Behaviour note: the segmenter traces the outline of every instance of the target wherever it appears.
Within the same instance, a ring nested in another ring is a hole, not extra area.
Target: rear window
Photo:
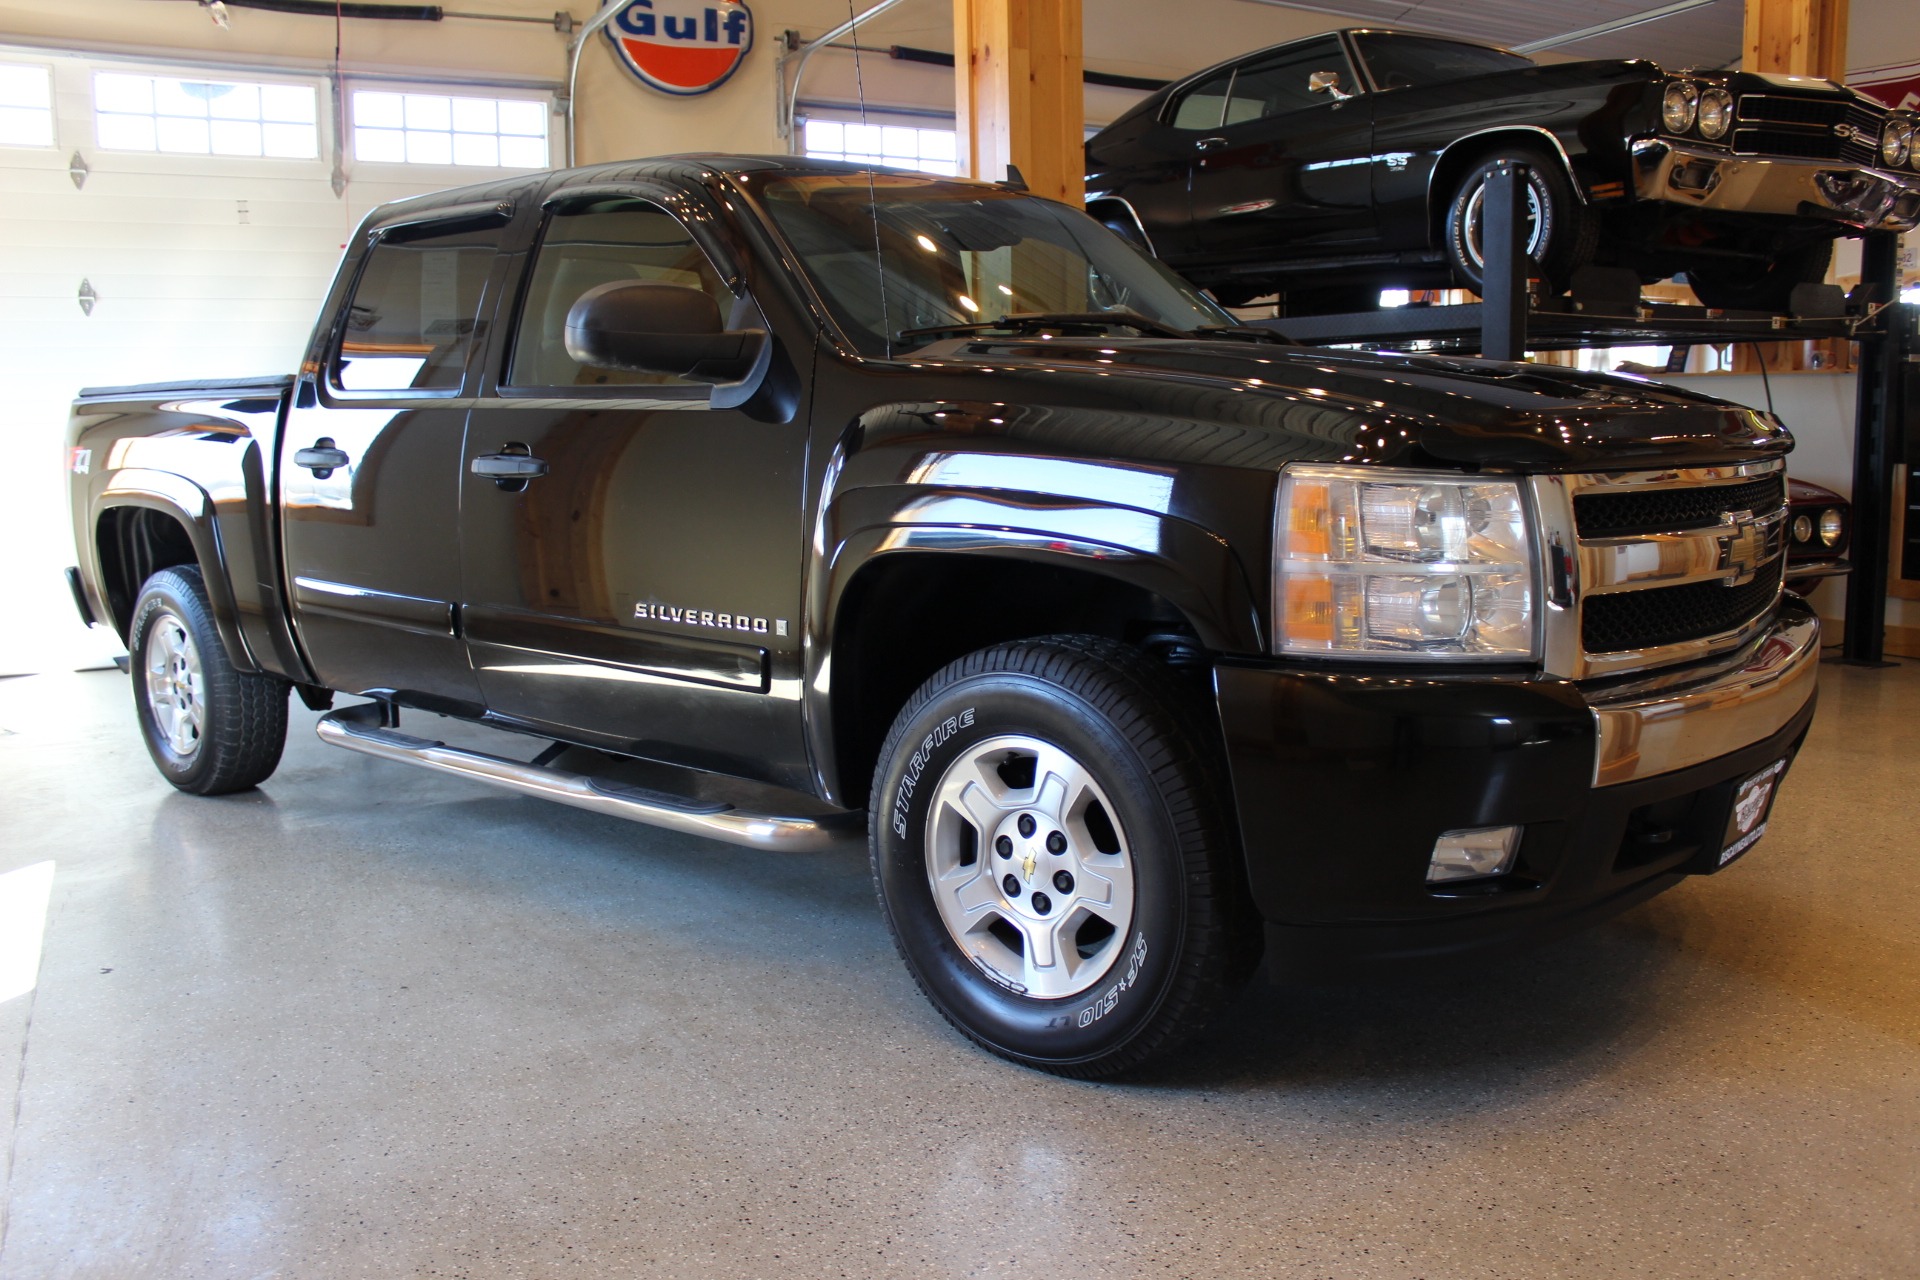
[[[1489,74],[1535,66],[1531,59],[1498,49],[1436,38],[1386,33],[1358,33],[1354,39],[1379,90],[1423,87]]]
[[[1234,73],[1228,71],[1205,81],[1188,92],[1179,102],[1172,120],[1173,127],[1188,130],[1214,129],[1221,125],[1229,87]]]
[[[385,234],[372,249],[354,288],[332,374],[334,385],[346,391],[453,390],[460,387],[469,350],[480,324],[480,310],[486,283],[500,248],[501,226],[478,226],[468,222],[452,228],[406,227]]]

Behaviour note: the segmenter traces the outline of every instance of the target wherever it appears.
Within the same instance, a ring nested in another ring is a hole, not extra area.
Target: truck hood
[[[1485,360],[1350,352],[1255,342],[1021,337],[948,341],[923,348],[908,359],[922,371],[973,372],[1010,385],[993,389],[990,399],[1025,406],[1064,404],[1191,423],[1204,434],[1269,435],[1267,458],[1404,466],[1478,467],[1535,472],[1721,465],[1781,455],[1793,448],[1790,434],[1769,413],[1638,378]]]

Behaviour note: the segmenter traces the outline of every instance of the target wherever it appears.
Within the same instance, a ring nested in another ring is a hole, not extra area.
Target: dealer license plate
[[[1779,779],[1787,764],[1783,758],[1741,781],[1737,789],[1718,861],[1724,867],[1752,847],[1766,831],[1768,817]]]

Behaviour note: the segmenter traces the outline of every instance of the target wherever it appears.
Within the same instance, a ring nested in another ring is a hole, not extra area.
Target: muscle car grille
[[[1853,101],[1762,95],[1743,95],[1737,105],[1737,126],[1730,141],[1734,153],[1874,164],[1883,114],[1869,105]]]
[[[1749,583],[1731,588],[1714,581],[1592,597],[1585,601],[1582,612],[1582,641],[1587,653],[1611,653],[1662,646],[1732,632],[1759,617],[1775,603],[1782,581],[1785,556],[1775,556]]]
[[[1761,513],[1779,509],[1785,502],[1784,478],[1777,475],[1739,485],[1731,486],[1584,494],[1575,498],[1575,516],[1579,533],[1584,538],[1614,537],[1707,528],[1720,524],[1723,513],[1743,511]]]

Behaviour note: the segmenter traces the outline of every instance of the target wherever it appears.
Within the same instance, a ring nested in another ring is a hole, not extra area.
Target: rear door
[[[1323,70],[1338,74],[1345,91],[1356,91],[1359,83],[1336,36],[1287,47],[1236,69],[1219,127],[1200,131],[1194,139],[1191,189],[1192,233],[1203,261],[1312,257],[1367,242],[1376,233],[1372,206],[1370,115],[1367,94],[1344,99],[1309,91],[1310,76]]]
[[[356,693],[390,693],[417,704],[471,712],[481,699],[453,613],[460,586],[458,530],[459,481],[470,367],[504,270],[499,255],[505,218],[491,207],[382,229],[360,262],[320,367],[303,372],[279,447],[284,548],[296,633],[315,675],[328,687]]]
[[[758,422],[740,410],[710,408],[708,387],[661,375],[616,372],[579,365],[566,352],[562,330],[568,309],[587,289],[614,281],[645,281],[700,289],[714,298],[729,328],[765,328],[758,309],[682,221],[655,199],[603,193],[551,201],[517,297],[509,358],[473,409],[462,476],[463,614],[469,650],[487,706],[496,716],[610,749],[762,777],[801,760],[797,687],[774,688],[775,666],[798,669],[805,420]],[[501,482],[472,470],[477,457],[504,454],[536,458],[545,472],[527,481]]]

